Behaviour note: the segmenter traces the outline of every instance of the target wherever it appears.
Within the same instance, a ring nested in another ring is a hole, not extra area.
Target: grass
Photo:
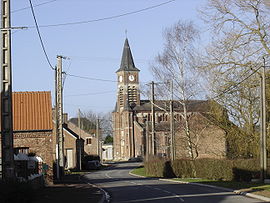
[[[145,169],[144,167],[141,167],[134,169],[130,172],[136,175],[142,176],[146,176]]]
[[[231,189],[236,190],[238,190],[264,196],[266,197],[270,197],[270,185],[268,184],[258,183],[254,182],[246,182],[226,181],[222,181],[205,179],[195,178],[174,178],[173,180],[186,182],[193,183],[200,183],[204,184],[217,186]],[[140,167],[138,168],[134,169],[130,172],[134,174],[147,177],[144,167]]]

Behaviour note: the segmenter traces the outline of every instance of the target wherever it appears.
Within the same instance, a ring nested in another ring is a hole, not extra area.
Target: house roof
[[[127,37],[124,44],[124,46],[122,56],[121,64],[119,70],[118,68],[117,72],[124,71],[138,71],[140,70],[136,68],[134,62],[131,51],[128,41]]]
[[[51,91],[44,91],[42,92],[12,92],[13,120],[13,131],[22,131],[43,130],[53,130],[52,117]]]

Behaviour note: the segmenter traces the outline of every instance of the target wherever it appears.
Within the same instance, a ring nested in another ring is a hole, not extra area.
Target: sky
[[[161,6],[116,18],[101,20],[89,23],[68,25],[64,26],[42,27],[46,25],[95,20],[124,14],[161,4],[170,0],[32,0],[37,21],[40,27],[41,36],[49,59],[54,67],[57,62],[56,56],[60,55],[68,57],[63,63],[63,70],[69,74],[91,78],[96,80],[67,76],[65,80],[63,97],[64,103],[64,111],[68,113],[70,117],[75,117],[79,108],[82,112],[92,111],[97,113],[101,112],[105,113],[113,110],[116,102],[116,71],[119,67],[125,38],[128,38],[136,66],[140,71],[140,82],[147,82],[153,80],[149,67],[155,56],[162,51],[164,41],[162,35],[164,29],[171,26],[178,21],[192,21],[202,29],[204,26],[198,15],[197,9],[207,1],[205,0],[175,0]],[[54,73],[49,66],[41,47],[38,35],[34,25],[34,20],[29,5],[29,0],[11,0],[12,26],[25,26],[29,29],[12,31],[12,61],[13,91],[51,91],[54,106]]]

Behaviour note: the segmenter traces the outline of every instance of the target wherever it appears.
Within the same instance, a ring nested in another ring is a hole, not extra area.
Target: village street
[[[223,190],[208,187],[191,185],[189,184],[182,184],[171,182],[163,181],[156,178],[142,178],[133,176],[128,173],[133,169],[141,164],[139,163],[119,163],[112,167],[108,168],[108,169],[95,172],[85,175],[86,181],[103,189],[108,199],[112,202],[122,203],[127,202],[178,202],[195,203],[199,202],[232,203],[236,202],[239,203],[250,203],[261,202],[261,201],[234,194],[234,193]]]

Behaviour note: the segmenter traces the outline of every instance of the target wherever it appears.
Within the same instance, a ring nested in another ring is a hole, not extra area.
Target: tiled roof
[[[51,92],[47,91],[42,92],[13,92],[12,97],[13,95],[13,131],[21,131],[42,130],[53,130],[52,117]]]

